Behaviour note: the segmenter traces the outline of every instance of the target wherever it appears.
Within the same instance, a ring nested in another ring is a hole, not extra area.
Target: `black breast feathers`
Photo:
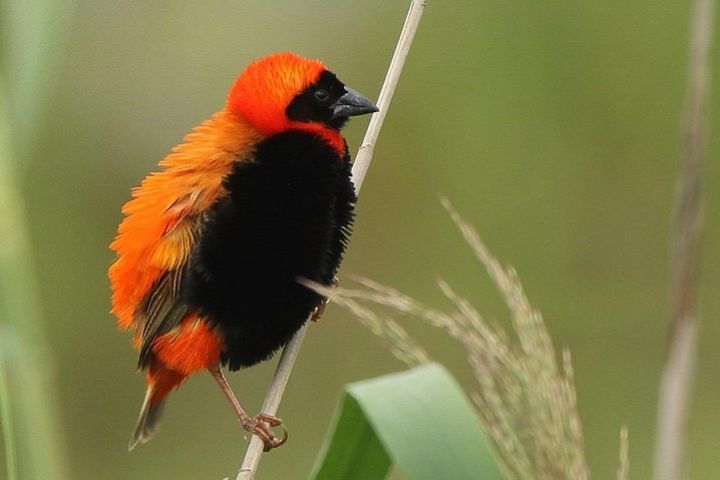
[[[232,370],[252,365],[268,358],[292,336],[322,299],[319,295],[298,283],[300,277],[327,284],[331,283],[340,263],[351,232],[356,198],[350,176],[349,158],[343,158],[321,138],[306,132],[290,131],[270,137],[258,145],[252,161],[239,161],[223,182],[229,194],[221,199],[210,209],[196,247],[192,254],[182,289],[182,296],[221,330],[226,341],[221,360]]]

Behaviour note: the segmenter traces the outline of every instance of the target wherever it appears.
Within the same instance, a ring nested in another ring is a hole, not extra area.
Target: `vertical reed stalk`
[[[64,447],[59,426],[59,412],[55,403],[53,370],[43,330],[39,305],[40,301],[29,242],[26,233],[23,204],[15,182],[16,176],[13,170],[13,149],[10,144],[10,124],[3,89],[0,84],[0,326],[0,354],[6,368],[12,397],[13,413],[18,430],[24,433],[17,438],[21,471],[26,472],[27,478],[50,478],[60,480],[67,478]],[[10,391],[0,393],[5,397]]]
[[[11,407],[16,432],[17,458],[16,470],[21,478],[62,480],[69,477],[55,385],[53,363],[45,335],[40,306],[40,299],[30,244],[27,234],[24,207],[19,185],[19,168],[34,152],[43,123],[45,111],[52,97],[52,89],[62,57],[65,35],[73,12],[74,0],[0,0],[0,11],[3,42],[0,46],[0,208],[0,355],[7,374],[7,388],[0,392],[4,409]],[[10,428],[8,416],[3,414],[3,428]]]
[[[2,433],[5,455],[5,468],[7,480],[17,480],[18,477],[16,464],[17,458],[15,442],[14,427],[12,416],[12,408],[10,398],[10,391],[5,371],[4,358],[0,354],[0,428],[2,428]]]
[[[678,480],[683,478],[688,405],[690,400],[697,355],[697,292],[702,196],[702,176],[707,147],[710,65],[710,52],[715,4],[714,0],[695,0],[691,25],[687,86],[684,115],[682,164],[679,179],[672,243],[672,272],[671,285],[672,317],[668,354],[660,388],[656,446],[655,451],[654,480]]]

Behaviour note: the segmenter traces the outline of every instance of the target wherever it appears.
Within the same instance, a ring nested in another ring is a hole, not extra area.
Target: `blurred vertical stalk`
[[[24,478],[49,478],[61,480],[68,478],[64,445],[59,426],[59,409],[56,403],[54,373],[42,325],[40,301],[29,242],[26,233],[26,223],[22,202],[15,179],[13,152],[10,142],[10,124],[4,88],[0,84],[0,354],[8,376],[8,389],[12,396],[3,400],[7,402],[11,400],[17,435],[19,466]]]
[[[672,318],[668,354],[660,388],[654,474],[654,480],[677,480],[683,478],[688,405],[695,371],[697,351],[697,292],[702,196],[702,177],[709,125],[707,107],[709,102],[710,54],[715,5],[714,0],[695,0],[691,22],[687,87],[683,123],[683,151],[674,223],[672,245],[672,275],[671,284]]]
[[[9,387],[4,365],[4,358],[0,354],[0,427],[2,430],[2,437],[4,446],[6,475],[7,480],[17,480],[16,453],[14,427],[12,416],[12,409],[10,399]]]
[[[46,339],[40,305],[40,298],[26,226],[25,212],[20,190],[21,167],[30,160],[42,128],[46,110],[52,98],[52,85],[62,57],[63,43],[72,12],[73,0],[0,0],[0,148],[0,355],[7,374],[7,390],[2,392],[4,405],[10,408],[14,420],[18,478],[63,480],[69,478],[65,444],[62,437],[53,359]]]
[[[34,152],[37,136],[41,130],[46,109],[52,98],[52,89],[48,87],[54,80],[53,75],[59,70],[62,54],[63,41],[66,34],[75,0],[0,0],[0,69],[7,88],[6,93],[5,113],[12,119],[12,145],[15,163],[25,164]]]

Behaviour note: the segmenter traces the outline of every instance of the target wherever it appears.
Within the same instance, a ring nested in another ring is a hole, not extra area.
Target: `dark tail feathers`
[[[165,400],[153,401],[153,386],[149,384],[146,393],[135,428],[132,434],[128,448],[131,452],[138,443],[144,443],[150,440],[153,435],[164,406]]]
[[[146,393],[135,428],[130,439],[129,446],[130,451],[139,443],[145,443],[152,437],[161,415],[166,396],[175,388],[177,387],[185,380],[186,376],[176,371],[161,366],[151,366],[148,372]]]

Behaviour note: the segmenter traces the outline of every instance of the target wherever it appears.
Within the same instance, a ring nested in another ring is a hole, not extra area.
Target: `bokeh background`
[[[649,478],[657,394],[666,341],[668,240],[680,146],[679,126],[684,89],[690,2],[456,0],[429,2],[390,111],[361,198],[355,235],[341,273],[366,275],[441,307],[445,303],[433,284],[438,276],[445,278],[489,316],[503,318],[504,311],[490,281],[468,251],[437,199],[444,193],[475,226],[496,255],[517,268],[533,303],[541,309],[558,345],[571,348],[590,465],[596,478],[614,478],[620,425],[629,425],[632,478]],[[377,94],[407,8],[407,1],[202,1],[106,2],[79,0],[72,11],[69,40],[63,47],[37,144],[17,166],[41,290],[43,318],[54,365],[62,435],[72,479],[211,479],[234,475],[247,443],[210,376],[198,375],[171,398],[158,437],[128,455],[126,444],[143,396],[143,377],[135,372],[135,354],[110,317],[106,268],[113,258],[108,248],[130,190],[183,135],[222,105],[228,85],[248,61],[271,52],[288,49],[324,60],[349,85],[373,98]],[[344,383],[404,368],[371,335],[337,307],[330,307],[324,319],[310,330],[280,411],[291,434],[288,445],[263,458],[258,478],[304,478],[311,467]],[[701,289],[701,358],[692,407],[689,458],[693,479],[718,478],[720,415],[718,371],[720,327],[720,167],[717,137],[720,111],[717,94],[712,102],[713,131],[706,180],[705,226]],[[470,379],[458,344],[409,318],[403,324],[464,382]],[[249,411],[259,409],[275,361],[232,375],[231,382]],[[345,134],[355,151],[368,119],[354,119]],[[715,54],[713,69],[720,72],[720,56]]]

